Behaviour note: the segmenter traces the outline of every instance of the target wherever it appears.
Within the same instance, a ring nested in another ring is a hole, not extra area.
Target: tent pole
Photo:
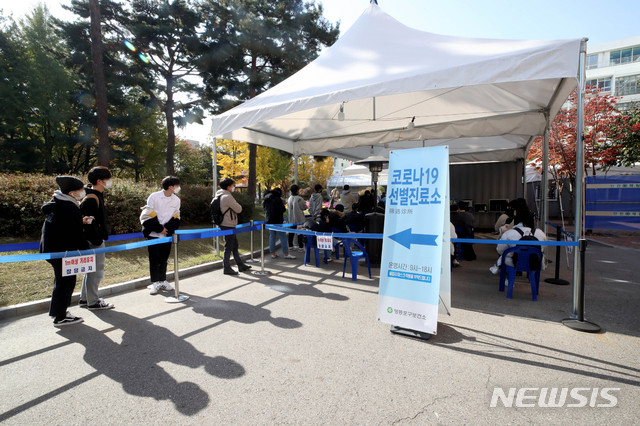
[[[218,184],[217,173],[217,138],[213,137],[212,140],[212,160],[213,182],[213,187],[212,189],[214,198],[217,191]],[[220,255],[219,237],[215,237],[215,247],[218,258]],[[215,224],[214,225],[215,228]]]
[[[579,243],[579,248],[574,251],[573,290],[573,299],[570,317],[562,321],[564,325],[575,330],[587,332],[598,332],[602,329],[598,325],[584,320],[584,281],[586,242],[583,223],[584,215],[584,100],[585,77],[586,45],[588,39],[584,38],[581,44],[577,101],[576,157],[575,213],[575,235],[574,240]]]
[[[294,157],[294,182],[297,186],[299,184],[298,173],[298,155],[294,154],[293,159]]]
[[[540,212],[540,219],[542,222],[542,229],[545,235],[547,235],[548,209],[548,195],[549,189],[548,178],[549,156],[549,131],[550,121],[549,112],[547,109],[544,113],[545,119],[545,129],[543,139],[543,144],[542,179]]]

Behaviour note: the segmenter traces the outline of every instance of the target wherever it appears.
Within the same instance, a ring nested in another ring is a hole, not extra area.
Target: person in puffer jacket
[[[90,217],[83,218],[80,208],[79,201],[83,199],[86,194],[81,180],[71,176],[58,176],[55,181],[61,189],[55,191],[51,200],[43,205],[42,211],[46,216],[43,226],[40,247],[40,253],[71,252],[88,249],[89,245],[84,232],[83,224],[87,224],[94,218]],[[47,260],[52,266],[54,270],[54,286],[52,294],[49,315],[54,318],[53,326],[60,327],[80,323],[84,320],[73,315],[67,310],[71,303],[71,299],[76,283],[76,275],[63,276],[62,265],[62,259]]]

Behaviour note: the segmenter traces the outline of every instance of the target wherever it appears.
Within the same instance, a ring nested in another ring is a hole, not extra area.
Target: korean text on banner
[[[92,273],[96,271],[95,255],[91,254],[91,255],[78,256],[72,257],[66,257],[62,259],[62,276],[68,276],[87,273]]]
[[[378,304],[378,319],[398,327],[436,334],[443,250],[443,233],[446,207],[448,203],[448,147],[431,147],[425,148],[391,151],[389,169]]]
[[[318,249],[327,250],[333,250],[333,237],[329,235],[327,236],[318,235],[316,238],[317,238],[317,247]]]

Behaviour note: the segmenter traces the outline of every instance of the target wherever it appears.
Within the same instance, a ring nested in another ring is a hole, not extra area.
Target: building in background
[[[634,102],[640,102],[640,36],[628,38],[592,45],[587,45],[586,72],[586,84],[599,87],[604,92],[621,98],[618,102],[618,109],[624,109]]]

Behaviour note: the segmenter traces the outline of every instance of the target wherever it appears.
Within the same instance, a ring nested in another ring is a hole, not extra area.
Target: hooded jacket
[[[47,253],[83,250],[90,248],[85,236],[82,220],[82,214],[78,202],[72,197],[56,189],[51,200],[43,205],[42,211],[46,216],[42,229],[42,233],[40,245],[40,252]]]
[[[94,189],[90,184],[85,186],[86,195],[80,204],[80,208],[83,216],[93,216],[94,220],[89,224],[85,224],[84,227],[87,238],[94,246],[99,246],[108,239],[109,231],[109,225],[104,202],[104,197],[103,193]]]
[[[314,192],[311,196],[309,200],[309,213],[312,217],[315,216],[319,215],[322,208],[322,204],[323,200],[322,194],[318,192]]]

